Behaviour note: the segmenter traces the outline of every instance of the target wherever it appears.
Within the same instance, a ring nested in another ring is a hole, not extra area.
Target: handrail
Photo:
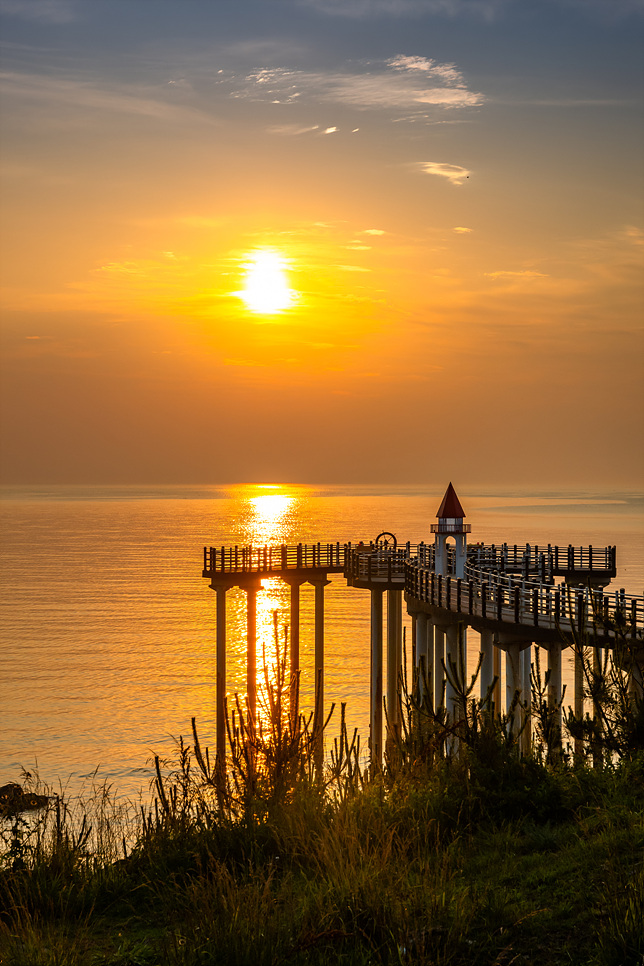
[[[346,545],[336,544],[299,544],[295,546],[279,545],[219,547],[204,547],[203,575],[209,577],[217,574],[231,576],[247,574],[262,574],[279,573],[290,570],[312,570],[343,571]]]
[[[581,574],[605,576],[615,572],[616,548],[536,546],[480,545],[469,547],[464,578],[435,573],[435,548],[433,544],[394,546],[372,542],[344,543],[216,547],[205,547],[203,576],[213,580],[250,575],[282,575],[290,572],[338,572],[358,582],[384,581],[396,584],[414,599],[446,610],[490,620],[551,629],[604,625],[604,636],[615,636],[615,625],[624,628],[631,639],[641,640],[644,633],[644,596],[627,596],[623,590],[609,592],[591,587],[574,587],[565,582],[555,583],[555,576]],[[447,556],[453,567],[453,552]]]
[[[621,590],[609,593],[588,588],[574,588],[563,583],[558,586],[522,580],[508,580],[499,575],[489,575],[489,580],[462,579],[438,574],[419,567],[417,561],[409,561],[406,568],[405,591],[418,601],[449,611],[495,621],[550,629],[577,630],[594,625],[596,634],[604,629],[604,636],[615,637],[615,626],[622,628],[629,638],[641,641],[644,630],[644,596],[628,596]]]

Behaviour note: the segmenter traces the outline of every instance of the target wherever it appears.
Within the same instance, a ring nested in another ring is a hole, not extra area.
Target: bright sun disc
[[[255,252],[247,264],[244,288],[239,294],[250,310],[257,313],[274,314],[289,308],[295,300],[295,293],[289,288],[286,275],[284,259],[277,252],[265,251]]]

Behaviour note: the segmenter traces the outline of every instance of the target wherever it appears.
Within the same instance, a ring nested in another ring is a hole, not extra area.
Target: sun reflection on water
[[[274,683],[278,648],[284,651],[284,635],[290,636],[289,622],[290,610],[290,587],[283,581],[275,576],[261,579],[256,599],[256,659],[257,713],[260,718],[266,717],[266,679]],[[236,494],[243,500],[243,537],[252,548],[274,547],[294,541],[294,524],[293,513],[299,501],[297,496],[278,485],[266,484],[261,486],[244,488],[244,492]]]

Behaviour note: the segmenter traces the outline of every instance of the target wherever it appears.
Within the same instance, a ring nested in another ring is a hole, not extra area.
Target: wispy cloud
[[[291,124],[273,125],[267,128],[267,132],[271,134],[286,136],[300,136],[309,133],[313,133],[319,131],[319,125],[306,125],[293,123]]]
[[[64,106],[91,111],[102,111],[143,116],[165,121],[180,121],[197,120],[212,123],[213,118],[205,112],[184,104],[177,104],[165,99],[165,88],[150,89],[115,85],[103,87],[81,80],[71,80],[42,75],[6,71],[0,73],[0,83],[6,96],[58,107]]]
[[[453,231],[456,233],[461,234],[472,233],[473,229],[466,227],[460,226],[456,226],[458,227],[454,227]]]
[[[473,107],[482,104],[485,98],[481,93],[469,90],[459,69],[453,64],[440,63],[428,58],[400,54],[385,61],[372,62],[344,70],[316,72],[280,67],[258,69],[249,73],[231,92],[232,96],[284,104],[300,103],[305,100],[339,104],[361,110],[378,110],[405,111],[412,117],[432,106],[443,109]]]
[[[549,275],[531,270],[509,271],[502,270],[500,271],[490,272],[484,273],[485,276],[493,279],[510,278],[521,278],[525,279],[538,278],[546,278],[550,277]]]
[[[67,24],[75,19],[74,3],[69,0],[0,0],[0,15],[13,16],[32,21],[54,24]]]
[[[423,161],[414,163],[413,167],[423,173],[434,175],[445,178],[455,185],[462,185],[465,179],[469,178],[470,172],[469,170],[461,166],[441,162]]]
[[[490,22],[499,18],[508,7],[521,5],[522,0],[295,0],[298,6],[314,9],[321,14],[357,19],[379,17],[386,18],[405,18],[433,16],[448,18],[466,18],[470,20]],[[558,0],[559,6],[570,8],[585,16],[600,20],[615,21],[631,16],[641,16],[644,11],[641,0]]]
[[[431,14],[453,17],[464,15],[475,19],[492,20],[511,0],[296,0],[299,6],[312,8],[323,14],[354,18],[378,16],[389,17],[398,17],[421,16]]]

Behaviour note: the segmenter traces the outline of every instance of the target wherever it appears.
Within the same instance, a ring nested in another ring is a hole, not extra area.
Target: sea
[[[203,745],[215,745],[215,595],[202,575],[204,546],[368,542],[384,530],[395,534],[399,543],[431,541],[430,529],[448,481],[436,485],[394,486],[313,486],[280,484],[212,486],[5,486],[1,491],[0,784],[35,775],[51,789],[73,796],[97,781],[107,783],[114,795],[134,802],[149,794],[153,756],[172,761],[181,734],[190,740],[191,718],[195,717]],[[644,594],[644,494],[633,490],[595,489],[544,490],[456,485],[474,543],[616,546],[618,574],[611,587],[637,595]],[[326,734],[327,748],[339,731],[342,704],[350,732],[356,728],[366,755],[369,711],[370,593],[347,587],[342,575],[333,575],[325,591],[325,710],[334,709]],[[288,634],[289,590],[279,579],[266,579],[258,596],[258,676],[274,660],[275,634]],[[235,588],[227,594],[227,688],[230,700],[246,691],[246,609],[244,592]],[[304,711],[313,704],[314,588],[306,583],[301,590],[301,703]],[[476,662],[479,635],[468,633],[468,660]],[[411,653],[411,618],[403,616],[408,661]],[[570,667],[566,665],[563,681],[570,683]]]

